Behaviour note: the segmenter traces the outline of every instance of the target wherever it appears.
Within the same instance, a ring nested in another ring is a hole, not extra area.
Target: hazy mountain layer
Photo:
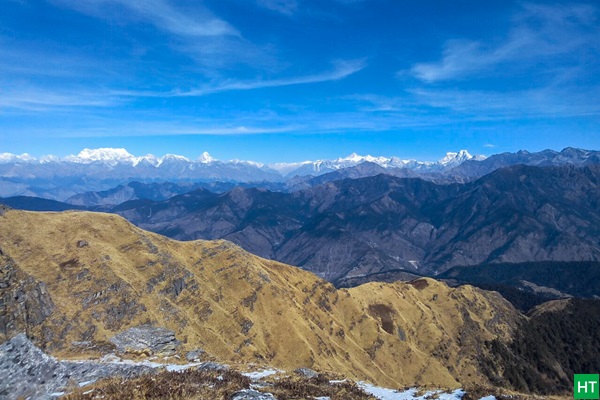
[[[124,203],[113,210],[143,228],[182,240],[223,238],[233,241],[252,253],[302,267],[334,282],[400,269],[421,274],[434,274],[455,266],[500,262],[559,261],[600,261],[600,166],[593,165],[588,167],[543,167],[515,166],[499,170],[469,184],[438,185],[418,179],[402,179],[385,175],[332,182],[289,194],[256,189],[236,189],[220,195],[202,190],[175,197],[163,202],[140,201]]]

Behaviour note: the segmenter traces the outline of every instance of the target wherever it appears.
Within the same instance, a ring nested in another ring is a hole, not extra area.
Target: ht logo
[[[599,390],[599,374],[574,374],[574,399],[600,399]]]

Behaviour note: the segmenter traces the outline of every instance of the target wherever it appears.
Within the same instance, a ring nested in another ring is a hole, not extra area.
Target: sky
[[[3,0],[0,10],[0,153],[67,156],[85,148],[124,147],[134,155],[175,153],[194,159],[206,150],[217,159],[240,159],[264,162],[284,162],[335,158],[353,153],[431,160],[441,159],[447,151],[469,150],[473,154],[492,154],[523,149],[531,151],[572,147],[600,150],[600,2],[490,0],[486,1],[310,0]]]

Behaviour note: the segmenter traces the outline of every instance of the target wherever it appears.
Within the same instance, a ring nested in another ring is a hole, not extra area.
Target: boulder
[[[294,371],[297,374],[307,378],[315,378],[319,376],[319,374],[315,371],[311,369],[307,368],[299,368]]]
[[[191,351],[187,352],[185,356],[188,361],[192,362],[201,360],[205,352],[203,349],[198,349]]]
[[[115,346],[117,350],[122,353],[134,353],[150,355],[155,354],[160,354],[167,355],[174,354],[180,345],[180,341],[176,340],[174,332],[165,328],[159,327],[155,327],[151,325],[142,325],[140,326],[131,328],[112,337],[110,340]]]

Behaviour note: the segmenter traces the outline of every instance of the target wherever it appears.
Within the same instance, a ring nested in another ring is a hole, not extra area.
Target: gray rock
[[[245,389],[235,393],[231,398],[231,400],[276,400],[276,397],[269,393],[264,393],[251,389]]]
[[[22,332],[0,346],[0,398],[9,400],[21,398],[47,399],[54,398],[59,393],[63,393],[75,386],[84,386],[102,378],[118,376],[128,378],[154,372],[157,369],[142,365],[104,363],[99,361],[59,361],[43,352],[32,343]]]
[[[140,326],[131,328],[112,337],[110,340],[119,352],[145,353],[149,355],[154,354],[173,354],[180,345],[180,342],[176,340],[174,332],[165,328],[148,325],[142,325]]]
[[[307,368],[299,368],[294,371],[294,372],[299,375],[303,376],[307,378],[315,378],[319,376],[319,374],[315,371],[311,369]]]
[[[54,311],[54,304],[47,290],[45,283],[38,281],[22,271],[14,261],[9,256],[0,256],[0,340],[6,340],[15,334],[28,330],[32,327],[40,325]]]
[[[225,371],[229,369],[229,367],[225,365],[210,361],[208,362],[204,362],[199,365],[198,365],[197,369],[202,370],[221,371]]]
[[[201,359],[205,353],[206,352],[202,349],[198,349],[191,351],[187,352],[185,356],[188,361],[192,362],[201,360]]]

